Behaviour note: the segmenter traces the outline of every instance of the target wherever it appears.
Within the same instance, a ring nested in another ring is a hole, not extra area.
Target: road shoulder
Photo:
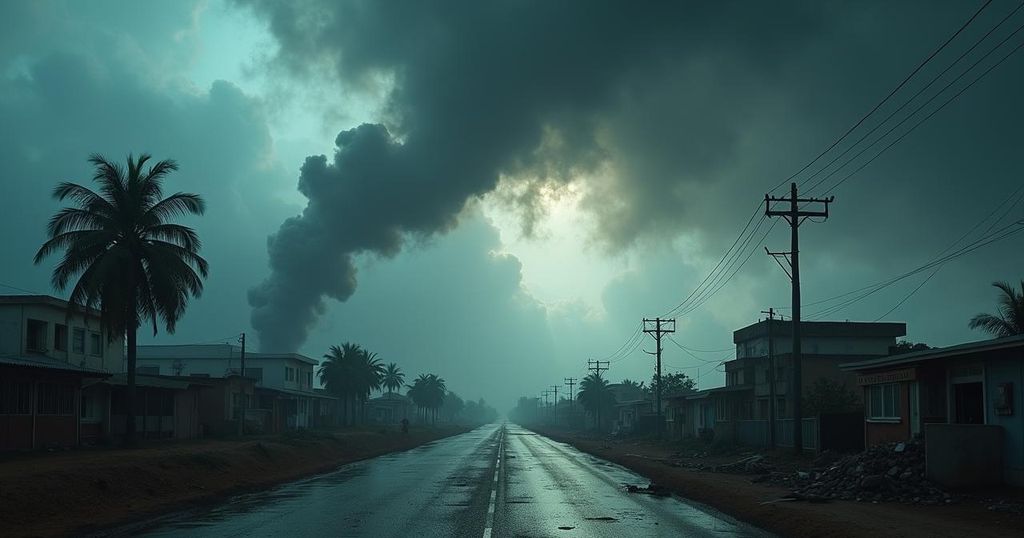
[[[842,501],[823,503],[789,502],[771,502],[784,496],[788,490],[777,487],[751,483],[749,476],[688,470],[670,466],[660,461],[667,449],[648,443],[611,443],[542,428],[530,428],[554,440],[569,444],[580,450],[626,467],[670,489],[681,496],[706,505],[745,522],[781,536],[810,536],[849,537],[874,535],[911,537],[962,536],[1020,536],[1020,529],[1024,527],[1024,517],[1015,514],[993,513],[980,504],[957,504],[949,506],[919,506],[884,503],[877,504]]]
[[[229,440],[210,440],[156,444],[133,450],[80,450],[58,453],[16,456],[0,461],[0,528],[5,536],[55,536],[92,531],[180,510],[210,505],[232,495],[264,489],[283,483],[331,471],[341,465],[419,446],[440,439],[470,431],[472,427],[448,426],[413,431],[408,434],[379,430],[321,432]]]

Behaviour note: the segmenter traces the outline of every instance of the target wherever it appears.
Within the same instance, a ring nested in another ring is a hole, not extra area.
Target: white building
[[[246,351],[244,376],[254,379],[256,383],[256,397],[249,404],[251,410],[246,415],[262,415],[261,419],[268,432],[326,425],[335,399],[315,391],[314,369],[318,361],[300,354],[291,353],[277,354]],[[143,345],[138,347],[137,371],[144,374],[217,378],[242,373],[241,347],[227,344],[206,345]]]
[[[102,330],[99,313],[94,310],[78,309],[74,315],[69,315],[68,302],[53,297],[40,295],[0,295],[0,450],[19,450],[58,446],[76,446],[84,436],[90,436],[108,414],[107,402],[96,400],[82,391],[84,385],[94,383],[122,370],[124,342],[120,334],[113,338]]]

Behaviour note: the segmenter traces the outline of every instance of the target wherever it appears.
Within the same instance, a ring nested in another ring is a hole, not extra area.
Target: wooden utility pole
[[[557,425],[557,415],[559,399],[558,398],[558,391],[559,385],[551,385],[554,397],[553,418],[554,423]]]
[[[238,436],[244,435],[244,429],[245,415],[247,407],[247,395],[245,381],[245,363],[246,341],[246,335],[243,331],[239,337],[240,345],[240,372],[241,382],[240,386],[241,390],[240,405],[241,407],[238,412]]]
[[[588,370],[594,373],[601,377],[601,372],[609,369],[610,363],[609,361],[588,360]]]
[[[659,317],[652,320],[652,319],[643,318],[644,327],[643,332],[649,334],[653,334],[656,341],[656,351],[653,353],[647,352],[656,356],[656,396],[657,432],[659,438],[663,437],[664,423],[662,417],[662,391],[663,387],[662,378],[662,347],[661,342],[662,334],[675,333],[675,319],[663,319]]]
[[[569,386],[570,394],[570,412],[572,413],[574,410],[574,395],[573,388],[577,381],[577,379],[573,377],[564,378],[564,384]]]
[[[805,219],[815,217],[827,219],[829,215],[829,205],[834,201],[834,197],[824,198],[798,198],[797,183],[793,182],[789,197],[777,197],[765,195],[765,214],[769,217],[783,217],[791,226],[791,250],[787,253],[770,253],[777,261],[780,255],[789,262],[789,274],[792,285],[792,383],[789,392],[793,400],[793,437],[794,449],[797,454],[802,453],[802,378],[800,325],[801,321],[800,296],[799,243],[798,227]],[[821,204],[824,208],[819,211],[801,210],[801,203],[805,207],[812,204]],[[775,210],[771,206],[775,202],[785,202],[789,204],[789,209]]]
[[[768,352],[767,360],[768,366],[766,380],[769,384],[768,421],[768,426],[766,438],[767,449],[771,450],[775,447],[776,388],[774,354],[774,342],[773,329],[775,312],[773,308],[769,308],[768,311],[761,311],[769,316],[766,322],[767,326]]]
[[[588,359],[588,370],[591,372],[596,374],[599,379],[601,376],[601,372],[609,369],[610,365],[610,361],[603,361]],[[596,411],[597,430],[600,432],[602,427],[601,422],[601,406],[599,402]]]

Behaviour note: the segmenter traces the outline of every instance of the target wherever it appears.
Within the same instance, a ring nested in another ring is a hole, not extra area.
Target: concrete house
[[[740,443],[762,446],[767,443],[770,415],[774,413],[777,444],[784,447],[793,437],[793,402],[797,396],[792,390],[792,321],[764,320],[734,331],[733,338],[736,348],[736,358],[723,363],[726,376],[726,385],[670,399],[674,423],[669,430],[681,437],[699,436],[703,432],[713,432],[714,437],[734,439]],[[899,323],[830,322],[802,322],[802,367],[801,382],[804,393],[819,379],[828,379],[857,391],[856,375],[840,368],[841,364],[853,361],[887,356],[899,337],[906,335],[906,324]],[[816,449],[817,423],[814,417],[805,417],[802,426],[806,448]],[[773,349],[773,366],[769,361],[769,342]]]
[[[989,485],[1003,483],[1024,487],[1024,335],[913,352],[846,364],[843,368],[858,376],[858,383],[863,389],[865,405],[864,433],[866,445],[906,440],[916,436],[925,437],[927,474],[931,480],[951,486]]]
[[[258,424],[263,431],[273,432],[326,425],[330,418],[325,412],[336,399],[314,389],[314,369],[318,361],[296,353],[256,353],[247,351],[244,376],[254,380],[255,389],[251,398],[239,387],[234,389],[231,396],[239,402],[237,406],[246,405],[245,420]],[[228,344],[206,345],[153,345],[139,346],[137,364],[139,373],[198,378],[222,378],[241,374],[241,348]]]
[[[122,370],[123,340],[119,338],[110,339],[101,329],[98,311],[81,309],[74,316],[68,316],[68,303],[55,297],[39,295],[0,295],[0,450],[44,448],[50,446],[73,446],[79,444],[83,432],[88,435],[92,417],[99,418],[103,405],[82,392],[83,383],[105,378]]]

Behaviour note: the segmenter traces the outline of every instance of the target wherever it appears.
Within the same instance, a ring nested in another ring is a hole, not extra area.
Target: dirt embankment
[[[932,506],[844,501],[821,503],[793,502],[774,502],[788,494],[788,489],[751,482],[751,476],[684,469],[663,463],[674,453],[671,447],[653,442],[600,440],[565,432],[534,428],[537,432],[628,468],[683,496],[781,536],[820,537],[857,537],[870,536],[903,537],[944,537],[1021,536],[1024,528],[1024,515],[990,511],[984,502],[966,500],[950,505]]]
[[[229,495],[261,489],[281,483],[332,470],[342,464],[415,447],[428,442],[467,431],[472,428],[452,426],[415,430],[406,435],[396,432],[368,431],[347,431],[270,436],[240,440],[210,440],[156,444],[130,450],[82,450],[59,453],[14,455],[0,461],[0,536],[58,536],[98,529],[192,506],[216,502]]]

